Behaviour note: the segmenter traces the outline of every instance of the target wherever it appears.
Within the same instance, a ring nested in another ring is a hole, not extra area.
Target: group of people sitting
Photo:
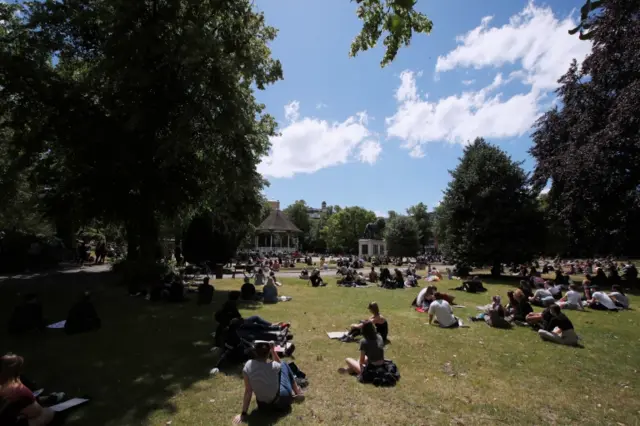
[[[8,323],[8,332],[13,335],[20,335],[35,332],[44,332],[47,328],[47,321],[45,320],[43,306],[36,294],[29,294],[24,297],[22,302],[14,308]],[[72,305],[68,312],[64,325],[64,329],[67,334],[74,334],[86,332],[99,329],[101,326],[101,321],[91,300],[91,296],[89,292],[85,292],[76,303]]]
[[[313,287],[322,287],[327,285],[323,280],[320,274],[320,270],[318,268],[314,268],[310,274],[305,267],[300,273],[299,278],[304,280],[308,280]]]
[[[245,275],[243,284],[240,291],[243,300],[254,300],[258,299],[263,301],[263,303],[277,303],[280,301],[286,301],[292,298],[285,296],[279,296],[278,288],[282,286],[281,282],[277,281],[274,270],[272,270],[266,275],[261,267],[256,273],[254,277],[254,283],[251,283],[251,277],[246,275]],[[261,294],[255,288],[261,288]]]

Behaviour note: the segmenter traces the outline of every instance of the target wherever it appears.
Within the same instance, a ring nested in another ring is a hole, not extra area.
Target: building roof
[[[270,213],[268,217],[261,223],[257,229],[258,232],[290,232],[301,233],[302,231],[294,225],[286,215],[280,210],[273,209]]]

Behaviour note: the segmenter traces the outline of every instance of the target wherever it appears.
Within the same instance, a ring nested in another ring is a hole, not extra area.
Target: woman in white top
[[[582,294],[576,290],[579,288],[574,284],[570,284],[570,289],[565,295],[557,304],[563,309],[567,309],[584,310],[582,303]]]

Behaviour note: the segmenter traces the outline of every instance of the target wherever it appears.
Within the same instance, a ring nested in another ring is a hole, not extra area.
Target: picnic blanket
[[[345,336],[348,333],[345,331],[338,331],[334,332],[327,332],[328,337],[331,339],[339,339]]]

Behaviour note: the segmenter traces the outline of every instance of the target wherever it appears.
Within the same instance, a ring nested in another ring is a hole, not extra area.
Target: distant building
[[[272,210],[280,210],[280,204],[279,200],[269,200],[268,203],[270,206]]]
[[[327,204],[324,200],[321,205],[321,208],[308,207],[307,209],[307,213],[310,219],[320,219],[322,213],[327,211]]]

